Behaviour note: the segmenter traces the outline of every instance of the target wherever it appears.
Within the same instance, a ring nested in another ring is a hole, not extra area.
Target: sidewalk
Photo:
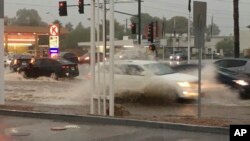
[[[186,140],[199,141],[209,141],[214,140],[221,141],[225,141],[229,140],[229,134],[218,134],[199,132],[192,132],[176,130],[166,129],[147,128],[141,127],[104,124],[82,122],[78,122],[57,120],[53,119],[54,120],[45,119],[33,118],[10,116],[0,116],[0,140],[3,141],[157,141],[165,141],[169,140],[174,141]]]

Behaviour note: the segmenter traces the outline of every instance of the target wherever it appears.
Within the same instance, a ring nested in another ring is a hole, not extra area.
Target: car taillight
[[[62,66],[63,69],[65,69],[69,68],[69,66]]]

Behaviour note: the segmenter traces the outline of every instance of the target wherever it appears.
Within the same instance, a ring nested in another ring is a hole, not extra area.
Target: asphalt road
[[[102,124],[76,123],[69,122],[65,121],[61,121],[49,120],[33,118],[11,117],[7,116],[0,116],[0,140],[3,141],[66,141],[210,141],[214,140],[219,141],[229,141],[229,135],[225,135],[208,133],[191,132],[183,131],[171,130],[163,129],[145,128],[129,126],[106,125]]]

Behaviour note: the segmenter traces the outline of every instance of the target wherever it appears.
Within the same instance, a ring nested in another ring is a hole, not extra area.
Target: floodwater
[[[90,89],[90,85],[89,80],[86,79],[86,75],[89,68],[89,66],[85,65],[80,65],[79,68],[80,72],[80,76],[72,80],[62,80],[56,81],[50,78],[43,77],[36,79],[24,79],[18,74],[9,72],[7,67],[5,73],[5,97],[6,101],[22,101],[34,103],[38,103],[56,105],[89,105],[89,99],[91,94]],[[202,102],[203,104],[212,105],[222,105],[235,106],[239,105],[248,106],[250,105],[250,100],[239,100],[237,92],[229,88],[222,84],[219,84],[214,78],[215,74],[211,65],[208,65],[203,68],[202,73],[202,93],[203,91]],[[183,72],[191,75],[198,76],[197,70],[190,72]]]

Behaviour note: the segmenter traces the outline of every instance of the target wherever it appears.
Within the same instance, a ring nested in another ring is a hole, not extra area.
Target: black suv
[[[29,55],[15,55],[11,61],[9,66],[10,70],[10,71],[14,72],[13,71],[15,72],[18,71],[19,68],[25,66],[26,66],[30,63],[31,59],[33,56]]]
[[[56,80],[63,77],[71,78],[75,77],[79,75],[78,65],[77,64],[64,59],[59,59],[43,58],[39,58],[31,61],[32,62],[28,64],[30,65],[20,67],[18,71],[24,78],[36,78],[42,76],[47,76],[52,78]]]
[[[216,78],[218,81],[235,89],[238,90],[240,98],[245,99],[249,99],[250,97],[250,79],[248,75],[241,73],[233,71],[230,70],[222,67],[216,67],[216,71],[217,73]]]

